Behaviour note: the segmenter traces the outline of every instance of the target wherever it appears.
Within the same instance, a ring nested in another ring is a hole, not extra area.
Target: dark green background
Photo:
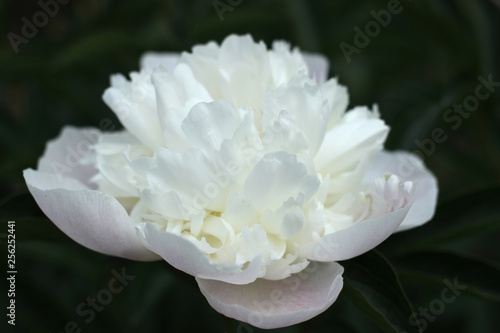
[[[147,50],[170,51],[188,50],[195,44],[215,40],[219,42],[229,33],[251,33],[256,40],[284,39],[306,51],[324,53],[331,62],[330,74],[349,87],[351,106],[378,104],[383,118],[391,127],[387,149],[419,150],[415,140],[430,142],[434,128],[442,128],[447,138],[424,157],[426,164],[437,176],[440,186],[439,206],[435,218],[423,227],[393,236],[374,251],[346,262],[345,286],[336,303],[323,314],[307,322],[275,332],[419,332],[409,321],[411,313],[438,303],[447,279],[468,287],[442,313],[429,319],[417,314],[424,332],[499,332],[500,264],[500,87],[454,130],[443,117],[448,108],[474,94],[480,75],[500,82],[500,3],[496,0],[401,0],[403,9],[347,63],[339,45],[343,42],[354,45],[355,27],[363,29],[373,18],[370,12],[386,9],[388,1],[292,1],[244,0],[225,13],[222,22],[211,1],[139,1],[73,0],[59,8],[59,12],[15,53],[6,35],[11,32],[21,35],[23,16],[30,20],[41,8],[37,1],[0,1],[0,187],[0,218],[2,277],[6,269],[6,236],[8,220],[16,220],[17,307],[16,332],[63,332],[67,321],[75,321],[84,332],[257,332],[261,331],[224,317],[209,306],[199,291],[193,278],[170,267],[165,262],[139,263],[95,253],[73,242],[46,219],[27,191],[22,175],[22,169],[35,166],[47,140],[54,138],[65,124],[100,127],[107,118],[119,129],[119,122],[100,99],[112,73],[127,73],[138,68],[138,57]],[[136,278],[87,324],[75,311],[79,304],[106,287],[114,271],[123,268]],[[6,279],[0,280],[1,306],[5,310]],[[0,327],[7,327],[5,313],[2,309]]]

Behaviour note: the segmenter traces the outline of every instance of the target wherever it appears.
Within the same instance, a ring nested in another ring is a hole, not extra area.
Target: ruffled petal
[[[283,41],[274,41],[272,49],[268,53],[270,68],[274,83],[274,87],[278,87],[286,82],[297,73],[307,73],[308,68],[304,58],[303,58],[301,53],[297,48],[291,49],[289,44]]]
[[[273,209],[278,209],[287,200],[291,197],[296,198],[300,195],[304,195],[302,204],[306,203],[319,188],[320,182],[317,176],[307,174],[307,169],[305,165],[297,161],[297,157],[280,150],[279,152],[266,154],[249,175],[244,185],[243,191],[247,198],[251,199],[257,209],[262,211],[266,208]]]
[[[215,211],[221,212],[224,207],[227,194],[227,190],[216,175],[218,170],[214,169],[211,159],[202,151],[198,149],[194,149],[188,150],[183,154],[164,148],[158,148],[152,158],[146,157],[138,158],[129,163],[136,172],[138,183],[138,187],[148,189],[148,194],[159,195],[166,194],[173,191],[180,193],[183,197],[190,198],[194,204]],[[149,200],[146,196],[141,198],[145,200]],[[141,190],[141,194],[146,193]]]
[[[31,193],[42,210],[57,227],[78,243],[92,250],[106,254],[136,260],[146,261],[160,259],[157,255],[145,248],[136,235],[133,224],[124,207],[114,198],[101,192],[85,189],[84,185],[67,177],[61,182],[56,175],[27,169],[24,173],[25,180]]]
[[[366,252],[374,248],[390,236],[397,229],[404,219],[410,207],[405,207],[378,218],[363,221],[356,223],[345,229],[337,231],[327,235],[315,242],[303,246],[302,251],[302,255],[311,260],[324,261],[337,261],[350,259]]]
[[[260,328],[269,329],[290,326],[307,320],[325,311],[335,302],[343,286],[343,267],[335,262],[330,263],[312,263],[302,272],[291,276],[285,279],[275,281],[260,279],[250,284],[244,285],[235,285],[222,282],[197,278],[200,289],[212,307],[224,315],[250,324]]]
[[[155,90],[151,82],[151,69],[145,69],[138,73],[130,73],[131,80],[129,82],[123,75],[115,75],[111,77],[111,85],[103,94],[103,100],[117,116],[125,128],[129,131],[145,145],[152,149],[164,145],[164,140],[157,110],[157,99],[155,94]]]
[[[193,73],[191,68],[185,64],[179,63],[173,72],[169,72],[161,66],[154,68],[151,78],[156,94],[157,108],[158,118],[161,125],[166,146],[171,149],[181,152],[190,147],[181,128],[182,123],[193,106],[200,102],[209,102],[213,100],[203,85],[198,82]]]
[[[318,150],[323,140],[327,126],[328,118],[330,112],[328,100],[324,97],[319,88],[311,84],[311,80],[305,76],[297,76],[288,83],[274,90],[265,93],[262,105],[263,114],[262,119],[262,126],[265,128],[274,123],[278,118],[283,109],[290,115],[293,120],[302,130],[308,139],[310,153],[314,156]]]
[[[206,255],[194,244],[190,241],[178,235],[168,232],[160,230],[152,223],[141,223],[136,226],[138,234],[143,241],[144,245],[152,251],[158,254],[165,260],[174,267],[188,274],[204,279],[212,279],[226,282],[232,284],[247,284],[256,280],[261,271],[261,261],[260,257],[255,258],[250,262],[243,265],[235,265],[219,264],[210,262]]]
[[[217,100],[210,103],[200,103],[194,106],[182,123],[182,128],[187,138],[193,147],[204,149],[206,151],[216,150],[220,149],[223,139],[232,139],[236,131],[242,123],[244,118],[244,114],[241,109],[237,109],[230,103],[223,100]]]
[[[418,187],[413,204],[403,222],[399,227],[397,231],[401,231],[422,225],[428,221],[433,217],[437,203],[438,186],[436,177],[428,170],[420,159],[416,155],[406,152],[399,151],[393,152],[382,151],[377,154],[367,170],[364,180],[366,183],[370,182],[375,178],[384,174],[394,174],[403,180],[409,180],[416,181]]]

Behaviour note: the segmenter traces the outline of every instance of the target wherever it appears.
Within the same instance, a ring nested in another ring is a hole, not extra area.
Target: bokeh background
[[[417,151],[436,175],[440,185],[439,205],[435,218],[423,227],[394,235],[374,251],[345,262],[345,287],[336,303],[324,313],[306,323],[274,331],[279,332],[499,332],[500,292],[500,85],[491,85],[492,94],[463,116],[447,110],[472,99],[482,78],[500,82],[500,3],[496,0],[400,0],[401,12],[392,16],[387,26],[372,30],[367,45],[356,44],[356,27],[364,31],[376,12],[387,9],[389,1],[223,0],[219,1],[145,0],[66,0],[38,31],[14,48],[9,38],[9,32],[22,37],[23,17],[32,23],[34,15],[44,9],[38,1],[1,0],[0,5],[0,202],[1,277],[7,270],[7,220],[16,220],[16,329],[6,324],[6,278],[0,278],[1,307],[0,326],[2,332],[137,332],[261,332],[255,328],[224,317],[211,308],[199,291],[193,278],[174,269],[164,262],[139,263],[98,254],[75,243],[48,221],[28,192],[22,176],[22,169],[34,167],[48,140],[57,136],[64,125],[103,127],[104,122],[120,129],[119,121],[100,99],[111,74],[137,70],[139,56],[146,51],[182,51],[210,40],[220,41],[230,33],[249,34],[269,44],[276,39],[284,39],[305,51],[323,53],[331,61],[330,73],[350,89],[350,106],[378,104],[383,119],[392,127],[386,148]],[[92,318],[77,314],[77,308],[106,287],[115,272],[123,269],[135,278]],[[443,302],[444,281],[462,286],[453,302]],[[446,137],[436,142],[431,133],[440,128]],[[358,49],[347,57],[341,46],[347,44]],[[424,141],[426,149],[416,143]]]

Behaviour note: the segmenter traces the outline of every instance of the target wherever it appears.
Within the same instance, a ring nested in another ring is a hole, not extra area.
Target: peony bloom
[[[275,42],[270,50],[250,37],[231,35],[219,45],[213,42],[193,47],[192,53],[172,54],[146,54],[141,60],[141,71],[130,73],[130,80],[121,75],[114,75],[103,99],[119,118],[125,129],[111,134],[90,128],[82,129],[66,127],[58,138],[49,142],[36,170],[25,169],[24,176],[30,191],[45,214],[64,232],[78,243],[101,253],[137,260],[163,259],[176,268],[194,276],[210,305],[224,315],[264,328],[284,327],[307,320],[326,310],[336,299],[342,288],[343,267],[336,262],[357,256],[375,247],[394,232],[423,224],[433,216],[437,197],[437,181],[419,159],[408,153],[382,151],[389,128],[380,118],[377,108],[357,107],[347,110],[348,100],[347,90],[334,79],[326,80],[328,63],[322,56],[302,53],[283,42]]]

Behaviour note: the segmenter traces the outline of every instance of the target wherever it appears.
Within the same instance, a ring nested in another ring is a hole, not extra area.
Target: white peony
[[[95,129],[65,128],[60,137],[49,143],[36,171],[28,168],[24,173],[29,189],[43,211],[60,229],[82,245],[102,253],[138,260],[163,259],[178,269],[195,276],[201,290],[213,308],[227,316],[265,328],[283,327],[304,321],[326,310],[336,299],[342,287],[342,267],[334,261],[350,259],[375,247],[395,231],[417,226],[429,220],[434,212],[437,193],[436,180],[417,158],[407,153],[390,153],[382,150],[389,128],[381,119],[376,108],[356,107],[347,111],[348,97],[346,89],[334,79],[326,80],[328,63],[322,56],[304,54],[282,42],[275,42],[270,50],[250,37],[231,35],[219,45],[213,42],[193,47],[192,53],[172,54],[146,54],[141,61],[141,71],[130,73],[130,80],[121,75],[114,75],[103,97],[126,129],[115,133],[102,133]]]

